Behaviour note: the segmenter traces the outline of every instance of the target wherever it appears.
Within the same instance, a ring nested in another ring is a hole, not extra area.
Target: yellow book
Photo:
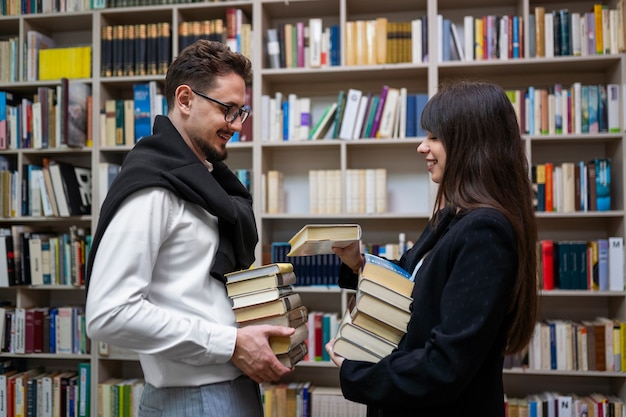
[[[483,60],[484,47],[483,36],[483,23],[482,18],[475,18],[474,23],[474,52],[475,60],[480,61],[478,60]]]
[[[346,30],[345,31],[345,65],[357,65],[357,40],[356,21],[348,21],[345,25]]]
[[[603,22],[602,13],[603,6],[600,2],[600,4],[594,4],[593,8],[595,23],[595,43],[596,49],[595,53],[599,55],[603,55],[604,53],[603,24],[608,24],[608,22]],[[594,51],[589,51],[590,55]]]
[[[387,57],[387,29],[388,19],[384,17],[378,17],[375,22],[375,64],[385,64]]]

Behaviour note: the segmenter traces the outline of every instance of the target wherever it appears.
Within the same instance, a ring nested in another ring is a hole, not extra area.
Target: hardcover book
[[[333,352],[336,354],[352,360],[362,361],[375,363],[379,361],[383,358],[368,350],[363,346],[361,346],[347,339],[341,338],[335,340],[333,347]]]
[[[236,321],[239,322],[255,319],[274,316],[284,314],[293,309],[302,305],[301,299],[299,293],[292,293],[273,301],[240,308],[234,310]]]
[[[352,342],[353,344],[364,347],[368,351],[381,358],[390,354],[393,350],[397,348],[397,344],[391,342],[371,332],[353,324],[351,320],[351,316],[349,312],[347,312],[339,325],[335,340],[346,339]],[[341,355],[351,360],[351,352],[343,352],[349,356]]]
[[[305,256],[321,254],[333,254],[332,247],[345,247],[355,242],[360,241],[362,232],[360,225],[356,224],[307,224],[289,240],[291,249],[287,256]]]
[[[240,326],[257,325],[266,324],[280,326],[291,327],[295,328],[307,322],[308,318],[308,309],[304,306],[299,306],[283,314],[267,317],[239,322]]]
[[[273,274],[269,274],[265,276],[227,283],[226,288],[228,297],[233,297],[248,293],[274,288],[292,285],[296,284],[296,275],[293,271],[289,272]]]
[[[270,346],[274,352],[278,355],[287,353],[300,344],[306,341],[308,337],[308,327],[306,324],[302,324],[297,327],[292,335],[288,336],[270,336],[269,339]]]
[[[406,297],[411,297],[414,284],[410,273],[402,268],[398,265],[388,260],[369,253],[364,253],[365,262],[359,276],[359,280],[367,279],[375,282]]]
[[[284,286],[273,288],[268,288],[231,297],[232,304],[234,309],[251,306],[257,304],[264,303],[276,300],[282,297],[293,293],[293,288],[290,284],[286,286]]]
[[[286,367],[291,368],[304,358],[308,352],[308,348],[306,342],[302,342],[292,348],[289,352],[281,354],[276,355],[279,361]]]
[[[270,276],[275,276],[278,274],[285,274],[293,271],[293,264],[286,262],[278,262],[274,263],[268,264],[253,268],[237,271],[225,274],[227,286],[237,282],[258,278],[262,278]]]

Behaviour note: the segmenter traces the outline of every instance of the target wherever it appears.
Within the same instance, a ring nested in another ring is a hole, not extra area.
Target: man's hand
[[[344,248],[336,247],[332,247],[333,252],[338,256],[339,256],[342,262],[351,268],[354,273],[358,273],[358,272],[363,266],[363,258],[360,251],[360,242],[354,242]]]
[[[293,334],[295,329],[290,327],[266,325],[255,325],[237,329],[237,333],[236,344],[232,359],[233,364],[239,368],[242,372],[258,383],[278,381],[281,378],[292,370],[286,367],[277,359],[275,353],[270,349],[269,340],[269,336],[289,336]]]

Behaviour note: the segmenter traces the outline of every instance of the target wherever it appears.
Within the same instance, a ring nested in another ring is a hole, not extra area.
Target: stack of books
[[[365,254],[365,263],[360,273],[356,294],[351,303],[338,328],[333,349],[335,353],[349,359],[376,362],[389,354],[395,349],[406,332],[410,316],[410,306],[413,300],[411,296],[414,284],[409,273],[392,262],[371,254]]]
[[[227,293],[232,303],[236,319],[240,327],[264,324],[285,326],[295,328],[295,332],[290,337],[271,336],[269,340],[271,346],[278,359],[287,367],[292,367],[306,356],[308,351],[306,342],[308,338],[308,329],[307,325],[308,311],[303,305],[299,294],[295,292],[293,286],[296,282],[296,277],[291,263],[272,263],[258,267],[226,274],[226,287]]]

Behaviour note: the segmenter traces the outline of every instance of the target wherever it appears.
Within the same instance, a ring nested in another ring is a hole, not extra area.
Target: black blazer
[[[420,258],[426,257],[416,276],[411,317],[406,334],[395,351],[376,364],[358,361],[345,360],[340,371],[341,387],[345,398],[369,405],[369,415],[402,417],[467,415],[504,416],[504,396],[502,378],[503,355],[506,329],[508,325],[507,308],[517,272],[518,256],[516,237],[511,224],[502,213],[490,208],[478,208],[457,216],[446,209],[442,210],[438,225],[429,224],[417,242],[397,263],[412,273]],[[354,288],[357,277],[343,264],[340,273],[339,285]]]

